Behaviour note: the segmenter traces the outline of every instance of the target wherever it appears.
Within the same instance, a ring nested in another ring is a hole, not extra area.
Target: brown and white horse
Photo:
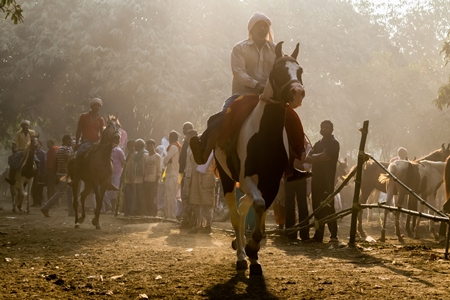
[[[33,183],[33,179],[35,174],[37,170],[37,166],[34,157],[35,157],[36,143],[36,137],[31,135],[30,147],[24,151],[24,156],[19,169],[15,174],[15,184],[10,187],[11,196],[12,200],[13,212],[16,212],[16,208],[17,210],[22,211],[23,200],[26,199],[26,211],[28,215],[30,211],[29,206],[31,191],[31,187]]]
[[[236,154],[235,159],[217,145],[214,150],[225,197],[231,213],[231,221],[236,237],[232,244],[237,251],[236,270],[244,270],[248,268],[246,257],[247,255],[250,262],[250,275],[262,275],[262,268],[258,261],[258,253],[263,235],[263,231],[265,211],[270,207],[277,194],[281,179],[288,163],[289,155],[288,142],[285,127],[286,106],[290,105],[294,108],[300,106],[305,95],[301,77],[302,69],[296,61],[299,49],[298,43],[291,56],[282,55],[282,41],[276,45],[275,51],[276,57],[267,85],[256,106],[244,122],[238,134],[236,147],[232,149]],[[250,239],[246,241],[244,226],[244,222],[250,206],[254,207],[256,219],[254,230]],[[245,195],[236,203],[234,190],[236,181],[240,183],[240,188]]]

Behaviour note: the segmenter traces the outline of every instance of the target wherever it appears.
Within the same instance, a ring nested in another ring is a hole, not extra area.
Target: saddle
[[[236,149],[238,136],[241,128],[244,122],[259,102],[259,95],[244,95],[237,98],[230,106],[225,113],[220,129],[218,143],[217,141],[217,146],[225,152],[227,157],[229,167],[232,174],[237,178],[239,175],[240,163]]]

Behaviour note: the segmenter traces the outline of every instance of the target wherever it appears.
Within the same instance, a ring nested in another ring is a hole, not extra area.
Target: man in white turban
[[[30,129],[31,124],[29,120],[22,120],[20,124],[21,128],[15,135],[12,144],[12,150],[13,152],[8,159],[8,163],[10,167],[9,178],[5,178],[5,180],[12,185],[16,184],[15,183],[15,178],[16,172],[20,167],[20,165],[24,156],[24,151],[30,147],[31,137],[36,136],[35,131]]]
[[[101,107],[103,103],[101,99],[97,98],[94,98],[89,101],[90,107],[90,111],[86,113],[81,114],[78,123],[76,134],[76,143],[75,148],[78,154],[83,153],[88,147],[94,143],[98,143],[102,134],[105,123],[104,119],[100,116],[99,112]]]
[[[239,42],[233,47],[231,55],[231,67],[233,76],[232,85],[232,96],[225,100],[221,112],[214,115],[208,120],[208,127],[199,139],[196,135],[191,139],[190,144],[196,163],[200,165],[206,163],[213,146],[218,138],[218,133],[224,114],[233,101],[242,95],[257,95],[262,93],[270,73],[276,57],[275,52],[275,45],[273,42],[273,32],[271,28],[272,21],[262,12],[255,12],[248,21],[248,39]]]

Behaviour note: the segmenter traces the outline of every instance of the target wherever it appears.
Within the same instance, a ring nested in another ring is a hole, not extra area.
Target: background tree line
[[[360,137],[358,130],[364,120],[371,120],[367,150],[387,160],[399,146],[407,147],[412,156],[423,155],[450,141],[448,130],[450,123],[447,107],[450,102],[449,71],[444,66],[449,59],[448,31],[450,27],[450,13],[447,0],[395,1],[391,4],[376,5],[366,0],[258,0],[234,0],[224,1],[202,0],[151,0],[95,0],[59,1],[44,0],[40,1],[20,1],[24,22],[16,25],[10,20],[0,20],[0,141],[7,146],[21,119],[28,117],[44,136],[58,139],[65,133],[74,133],[79,114],[88,110],[88,99],[100,96],[104,101],[103,113],[117,113],[130,138],[152,138],[159,140],[171,130],[181,131],[182,122],[191,121],[201,131],[205,128],[207,118],[218,110],[231,91],[230,51],[235,43],[247,37],[247,20],[254,11],[263,11],[272,19],[275,41],[285,41],[284,50],[290,53],[298,41],[302,45],[298,61],[304,69],[304,80],[307,96],[302,107],[297,109],[309,138],[314,142],[319,138],[318,129],[321,119],[331,119],[335,125],[335,135],[341,143],[341,156],[355,156]]]

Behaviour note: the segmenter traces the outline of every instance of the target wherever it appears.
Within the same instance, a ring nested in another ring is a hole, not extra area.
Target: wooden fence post
[[[349,246],[354,246],[355,242],[357,226],[357,220],[359,209],[358,205],[359,201],[361,183],[362,173],[362,167],[365,161],[365,147],[368,131],[369,121],[365,120],[363,124],[363,128],[360,130],[362,134],[359,148],[357,165],[356,174],[354,196],[352,209],[353,209],[351,221],[350,233]]]

